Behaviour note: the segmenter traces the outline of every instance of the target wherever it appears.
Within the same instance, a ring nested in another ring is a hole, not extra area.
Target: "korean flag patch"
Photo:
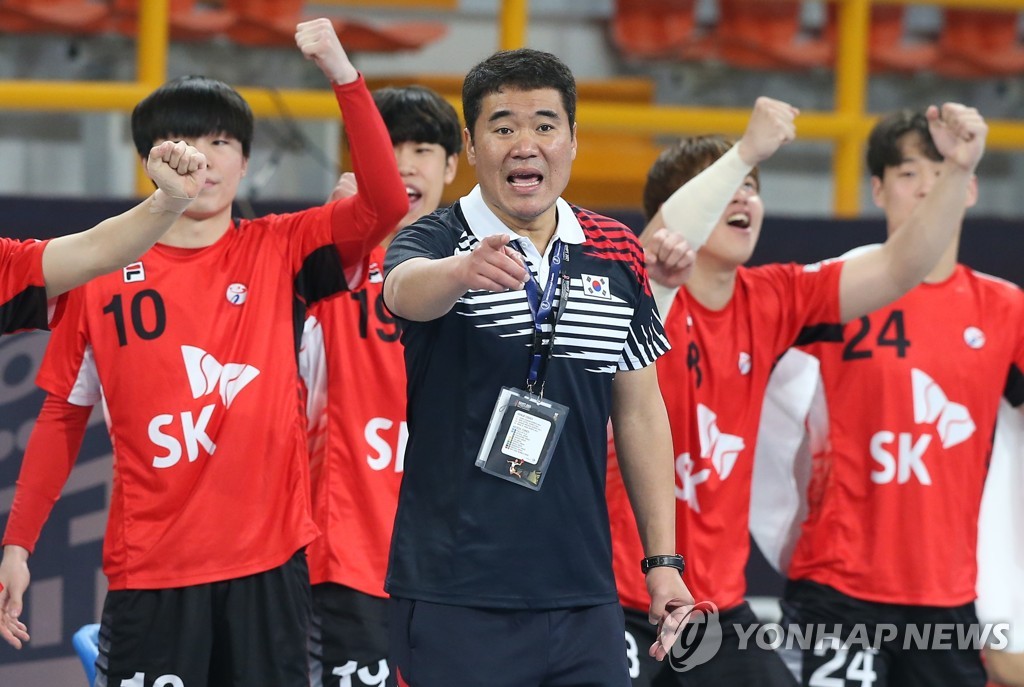
[[[611,300],[612,296],[609,286],[609,281],[607,276],[582,274],[581,277],[583,283],[584,293],[586,296],[603,300]]]

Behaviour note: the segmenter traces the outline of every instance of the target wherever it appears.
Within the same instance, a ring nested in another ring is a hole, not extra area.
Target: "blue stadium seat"
[[[92,687],[95,680],[95,663],[99,650],[98,642],[100,625],[97,623],[84,625],[72,636],[72,642],[82,662],[88,681],[88,686]]]

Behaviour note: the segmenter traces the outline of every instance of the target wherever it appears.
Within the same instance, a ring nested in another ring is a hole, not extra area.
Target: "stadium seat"
[[[40,2],[36,0],[3,0],[0,4],[0,31],[9,32],[91,34],[105,30],[107,26],[106,21],[111,13],[107,3],[97,0],[50,0],[46,2]]]
[[[444,36],[447,32],[447,25],[440,22],[397,22],[382,26],[371,25],[367,23],[335,18],[333,23],[341,41],[346,50],[357,52],[393,52],[420,49]]]
[[[229,38],[240,44],[252,46],[289,47],[294,45],[295,26],[302,20],[308,18],[303,15],[303,2],[299,0],[225,0],[226,8],[237,15],[238,21],[228,31]],[[337,17],[333,22],[343,46],[352,52],[388,52],[417,49],[442,37],[448,28],[440,22],[403,22],[381,27]]]
[[[938,55],[938,43],[934,40],[910,40],[907,35],[906,26],[906,10],[905,6],[871,4],[868,53],[870,71],[878,73],[910,73],[929,69],[933,66]],[[830,3],[828,9],[828,18],[824,32],[824,36],[834,52],[837,41],[837,20],[838,8]]]
[[[226,9],[236,14],[238,20],[228,31],[228,35],[233,41],[243,45],[258,46],[290,46],[294,44],[295,26],[301,21],[303,4],[302,0],[225,0]]]
[[[212,7],[196,0],[170,0],[169,11],[169,31],[172,39],[185,41],[196,40],[207,40],[218,35],[226,35],[227,31],[236,22],[236,14],[221,7]],[[113,23],[116,30],[124,34],[133,35],[137,32],[140,0],[114,0]]]
[[[939,53],[934,69],[945,77],[968,78],[1008,76],[1024,74],[1024,50],[1019,37],[1019,13],[1010,11],[953,9],[946,9],[944,15],[944,20],[938,43]]]
[[[95,680],[95,662],[98,656],[99,648],[99,633],[100,625],[96,623],[82,626],[72,637],[72,643],[80,658],[88,680],[88,686],[92,687]]]
[[[719,21],[715,28],[716,54],[728,63],[741,68],[772,70],[804,69],[831,66],[834,52],[832,45],[823,37],[806,36],[802,26],[802,3],[797,0],[719,0]]]
[[[703,59],[711,56],[713,47],[709,37],[702,32],[696,21],[696,0],[616,0],[616,7],[611,23],[611,35],[613,43],[624,56],[645,59]]]

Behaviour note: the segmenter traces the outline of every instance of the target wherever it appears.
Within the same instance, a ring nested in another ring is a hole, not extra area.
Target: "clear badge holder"
[[[476,465],[485,472],[533,490],[539,490],[547,473],[549,465],[569,411],[568,407],[520,389],[503,387],[496,403],[476,460]]]

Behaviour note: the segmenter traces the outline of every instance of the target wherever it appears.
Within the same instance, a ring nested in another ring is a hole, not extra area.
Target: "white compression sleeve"
[[[734,195],[752,168],[740,159],[737,143],[716,161],[673,193],[660,209],[668,230],[683,236],[695,251],[704,245]]]

